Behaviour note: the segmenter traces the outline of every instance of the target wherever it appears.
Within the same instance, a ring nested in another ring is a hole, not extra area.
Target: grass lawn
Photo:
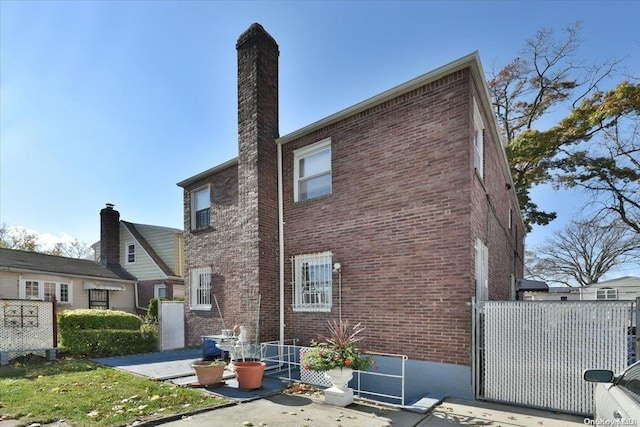
[[[74,359],[49,362],[28,362],[0,367],[0,419],[18,419],[23,426],[32,423],[47,423],[62,420],[73,426],[121,426],[130,425],[137,421],[154,419],[204,408],[214,407],[228,401],[194,389],[179,387],[166,382],[156,381],[99,365],[85,359]]]

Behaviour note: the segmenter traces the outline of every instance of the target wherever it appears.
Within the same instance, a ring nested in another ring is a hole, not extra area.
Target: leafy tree
[[[535,129],[542,119],[558,107],[574,108],[584,99],[596,93],[602,81],[613,74],[620,61],[610,60],[600,63],[586,64],[577,59],[580,44],[579,33],[580,23],[575,23],[564,28],[564,37],[556,38],[554,31],[547,29],[540,30],[533,38],[527,40],[519,56],[492,76],[488,82],[498,122],[507,145],[506,150],[509,159],[518,199],[526,222],[529,228],[534,224],[545,225],[556,218],[556,213],[541,211],[531,199],[530,191],[533,186],[551,181],[550,169],[555,156],[566,141],[553,138],[548,134]]]
[[[561,171],[557,178],[557,184],[561,186],[581,188],[591,194],[594,204],[599,207],[597,216],[614,216],[636,233],[640,233],[640,85],[623,82],[613,90],[606,93],[598,93],[586,100],[558,125],[559,132],[563,133],[562,139],[569,141],[575,138],[584,143],[563,148],[564,155],[553,164]]]
[[[635,233],[618,221],[611,224],[601,225],[597,220],[573,220],[563,230],[556,233],[536,250],[527,253],[526,265],[527,273],[530,277],[548,282],[571,286],[583,286],[598,282],[605,274],[615,267],[640,261],[640,234]]]
[[[92,249],[87,244],[76,239],[71,242],[58,242],[50,249],[43,248],[40,242],[40,235],[36,232],[31,232],[21,227],[7,227],[5,223],[0,226],[0,247],[4,248],[49,254],[74,258],[84,258],[92,254]]]
[[[4,223],[0,228],[0,247],[4,248],[20,250],[34,252],[38,252],[40,249],[40,245],[38,242],[38,234],[30,232],[23,228],[17,227],[9,229]]]

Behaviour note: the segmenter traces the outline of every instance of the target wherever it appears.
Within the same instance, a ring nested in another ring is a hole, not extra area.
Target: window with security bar
[[[291,258],[293,274],[293,310],[303,312],[330,312],[332,305],[332,252],[322,252],[322,253],[299,255]]]
[[[211,275],[212,271],[211,267],[199,267],[197,268],[192,268],[190,272],[190,293],[191,309],[196,310],[211,310]]]

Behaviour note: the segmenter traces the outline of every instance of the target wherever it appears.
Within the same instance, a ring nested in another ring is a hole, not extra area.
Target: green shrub
[[[74,310],[65,310],[58,315],[58,326],[61,331],[76,330],[109,329],[134,330],[139,330],[141,326],[142,320],[136,315],[122,311],[112,310],[78,309]]]
[[[147,316],[149,319],[153,321],[157,321],[158,318],[159,300],[167,301],[167,298],[152,298],[149,303]]]
[[[63,337],[63,344],[67,353],[78,356],[103,357],[153,352],[157,350],[157,336],[152,333],[142,333],[141,331],[123,330],[94,330],[77,330]]]
[[[157,327],[143,323],[140,317],[123,311],[79,309],[64,311],[58,315],[58,329],[61,347],[69,354],[96,357],[143,353],[157,350]]]

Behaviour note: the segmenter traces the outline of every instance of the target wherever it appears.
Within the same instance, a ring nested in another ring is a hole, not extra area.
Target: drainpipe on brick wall
[[[285,326],[284,319],[284,266],[284,231],[283,208],[283,189],[282,166],[282,145],[277,143],[278,192],[278,213],[279,229],[278,233],[279,245],[279,313],[279,336],[280,346],[284,345],[284,330]]]

